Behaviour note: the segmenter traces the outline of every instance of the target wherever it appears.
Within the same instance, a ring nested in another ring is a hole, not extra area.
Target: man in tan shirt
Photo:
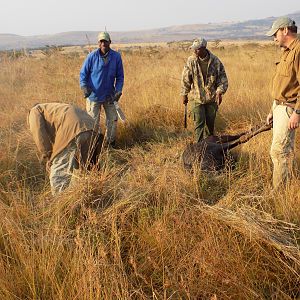
[[[297,27],[294,21],[286,17],[276,19],[267,35],[273,36],[275,43],[279,45],[282,49],[281,59],[276,64],[276,72],[273,79],[272,90],[272,97],[274,100],[271,111],[267,118],[267,123],[273,122],[273,136],[271,150],[270,152],[273,164],[273,186],[276,190],[282,184],[287,184],[291,176],[294,149],[295,131],[298,127],[300,122],[300,41],[297,37]]]
[[[32,133],[34,141],[39,151],[41,161],[45,161],[50,174],[49,176],[52,194],[54,195],[64,190],[70,184],[74,170],[82,166],[87,167],[93,157],[98,142],[102,142],[94,129],[94,120],[87,112],[71,104],[57,103],[44,103],[42,104],[37,104],[29,111],[28,120],[29,128]]]

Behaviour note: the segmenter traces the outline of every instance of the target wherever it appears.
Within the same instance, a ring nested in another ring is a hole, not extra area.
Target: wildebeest
[[[219,170],[224,168],[227,159],[229,155],[229,150],[239,145],[248,141],[253,137],[258,134],[262,132],[270,130],[273,124],[263,124],[262,126],[258,126],[251,129],[250,131],[235,135],[210,136],[200,141],[200,142],[191,144],[187,146],[182,155],[183,164],[186,169],[191,169],[194,163],[199,163],[199,167],[203,170]]]

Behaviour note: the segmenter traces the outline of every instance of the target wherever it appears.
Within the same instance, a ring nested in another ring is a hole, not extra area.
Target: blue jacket
[[[119,53],[111,49],[109,50],[106,64],[104,58],[101,57],[99,48],[90,53],[85,60],[82,66],[80,73],[80,85],[81,87],[85,86],[91,88],[92,92],[90,96],[89,95],[89,100],[99,102],[104,102],[109,96],[113,96],[117,92],[122,92],[124,81],[124,74],[122,61],[121,56]]]

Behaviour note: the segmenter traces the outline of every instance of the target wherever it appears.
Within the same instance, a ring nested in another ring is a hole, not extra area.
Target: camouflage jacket
[[[191,91],[192,93],[191,100],[201,104],[207,103],[215,101],[215,96],[217,91],[223,94],[225,93],[228,87],[228,81],[223,64],[221,62],[217,57],[207,50],[210,56],[208,64],[207,77],[205,83],[204,81],[200,65],[199,60],[195,55],[190,56],[187,61],[185,65],[182,73],[181,86],[181,95],[187,95]]]

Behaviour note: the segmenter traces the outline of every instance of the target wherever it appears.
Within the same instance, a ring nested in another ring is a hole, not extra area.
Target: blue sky
[[[2,3],[0,11],[0,33],[8,33],[26,35],[49,34],[70,31],[101,31],[106,27],[108,31],[121,31],[157,28],[175,25],[240,21],[264,18],[274,16],[280,16],[295,12],[300,10],[300,0],[249,0],[245,1],[241,0],[184,0],[153,0],[149,1],[139,0],[84,0],[13,0],[7,1],[1,0]]]

